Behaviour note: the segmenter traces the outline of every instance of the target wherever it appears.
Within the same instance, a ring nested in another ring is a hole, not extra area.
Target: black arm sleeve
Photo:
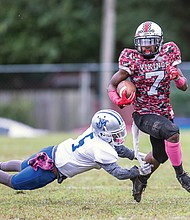
[[[123,145],[119,145],[121,146],[115,146],[115,149],[119,157],[131,159],[129,160],[133,160],[135,156],[134,153],[134,151],[128,148]]]
[[[139,172],[137,167],[135,166],[128,170],[128,169],[121,168],[117,163],[105,164],[98,163],[101,167],[102,168],[110,174],[120,180],[131,179],[139,175]]]

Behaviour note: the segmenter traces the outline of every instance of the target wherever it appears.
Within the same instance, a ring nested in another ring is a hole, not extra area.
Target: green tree
[[[134,47],[133,42],[134,35],[137,27],[143,22],[149,20],[153,21],[159,24],[163,30],[164,34],[164,38],[165,42],[173,41],[180,47],[182,54],[183,60],[190,60],[189,52],[187,49],[189,44],[190,32],[190,27],[189,23],[190,15],[190,1],[184,0],[179,1],[177,0],[156,0],[158,1],[147,0],[143,1],[139,0],[127,0],[129,1],[121,0],[117,0],[117,38],[116,46],[117,50],[116,52],[118,55],[122,47]]]
[[[9,0],[0,0],[0,37],[0,42],[1,46],[0,55],[1,64],[28,63],[62,63],[99,62],[100,56],[100,52],[102,11],[103,0],[46,0],[35,0],[31,1],[25,0],[19,0],[15,1]],[[189,44],[190,32],[189,24],[190,16],[190,1],[184,0],[159,0],[155,1],[151,0],[116,0],[117,11],[116,30],[116,50],[114,60],[116,63],[120,51],[125,47],[134,47],[133,42],[134,33],[138,25],[146,20],[152,20],[158,23],[162,28],[164,32],[164,37],[165,41],[175,41],[181,50],[183,60],[190,60],[190,55],[187,49]]]
[[[0,40],[1,48],[0,53],[1,63],[5,64],[10,63],[54,63],[81,62],[87,62],[98,61],[99,53],[98,49],[100,42],[100,35],[101,5],[102,4],[100,0],[93,0],[89,1],[79,0],[75,1],[75,0],[54,1],[50,0],[35,0],[31,1],[23,0],[14,1],[8,0],[0,0],[1,10],[0,17],[1,21],[0,26]]]

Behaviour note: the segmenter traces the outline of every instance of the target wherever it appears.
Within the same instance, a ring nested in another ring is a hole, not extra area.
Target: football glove
[[[177,80],[180,76],[178,71],[177,68],[176,68],[172,66],[168,66],[166,69],[167,73],[168,72],[170,79],[171,80]]]
[[[142,176],[150,174],[152,171],[153,164],[145,163],[144,165],[138,168],[139,170],[140,175],[144,175]]]
[[[117,105],[121,108],[125,107],[125,105],[130,105],[136,97],[135,91],[134,93],[133,91],[128,99],[126,96],[127,91],[124,90],[122,94],[122,98],[121,96],[120,98],[116,90],[112,90],[114,91],[109,91],[108,94],[110,99],[113,103]]]
[[[121,97],[119,101],[118,99],[118,104],[117,105],[121,108],[122,108],[126,105],[130,105],[135,99],[136,97],[136,93],[134,92],[132,92],[130,96],[127,98],[126,94],[127,96],[127,92],[125,89],[122,93],[122,97]]]

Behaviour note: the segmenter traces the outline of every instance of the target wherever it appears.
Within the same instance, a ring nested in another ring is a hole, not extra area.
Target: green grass
[[[5,186],[0,185],[0,219],[5,220],[9,219],[22,220],[26,219],[53,220],[106,220],[163,220],[170,219],[178,220],[182,220],[190,219],[190,194],[181,188],[175,177],[174,172],[168,160],[164,165],[160,166],[159,170],[153,175],[149,181],[147,188],[143,195],[142,203],[136,203],[133,199],[131,194],[132,184],[130,180],[124,181],[120,181],[109,175],[103,170],[93,170],[79,175],[65,181],[60,186],[56,181],[41,189],[30,191],[15,191]],[[21,159],[31,155],[46,146],[57,144],[67,137],[76,135],[62,134],[54,134],[43,137],[28,139],[17,139],[0,137],[0,161],[5,161],[11,159]],[[189,131],[181,131],[181,141],[183,148],[183,160],[185,169],[190,172],[190,164],[189,160],[190,156],[189,135]],[[150,151],[150,144],[147,135],[141,134],[140,143],[140,150],[146,152]],[[120,159],[119,164],[124,167],[130,167],[138,163],[135,161],[130,161],[126,159]],[[127,140],[127,146],[132,147],[132,136],[128,133]]]

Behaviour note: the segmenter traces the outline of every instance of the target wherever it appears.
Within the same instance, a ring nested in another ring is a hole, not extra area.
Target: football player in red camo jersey
[[[150,21],[146,21],[137,28],[134,39],[135,50],[126,48],[121,52],[119,59],[119,69],[111,78],[108,88],[108,93],[110,100],[121,108],[132,103],[134,104],[133,118],[136,125],[141,131],[149,134],[152,147],[152,151],[146,156],[146,161],[155,165],[151,172],[153,172],[157,169],[159,165],[165,162],[169,159],[175,171],[176,177],[183,188],[190,192],[190,178],[183,168],[182,163],[182,154],[180,140],[179,127],[173,122],[174,116],[172,107],[170,103],[170,81],[174,81],[177,88],[184,91],[188,88],[187,81],[178,66],[181,62],[181,55],[178,46],[173,42],[163,43],[163,33],[159,25]],[[150,175],[137,177],[132,179],[133,185],[133,196],[136,201],[140,203],[141,199],[142,193],[146,186],[151,174]],[[133,92],[130,97],[126,98],[124,93],[120,99],[116,91],[117,85],[123,80],[129,78],[135,85],[137,90],[135,95]]]

